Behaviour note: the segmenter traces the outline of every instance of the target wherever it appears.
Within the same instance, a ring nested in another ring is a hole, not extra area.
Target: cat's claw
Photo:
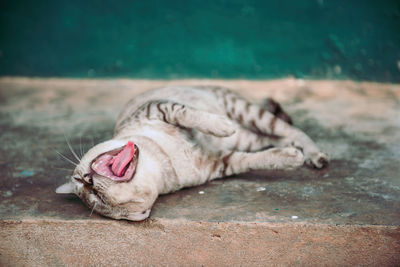
[[[315,152],[309,154],[306,160],[306,164],[312,167],[319,169],[326,167],[329,163],[329,161],[328,157],[325,153],[319,152]]]

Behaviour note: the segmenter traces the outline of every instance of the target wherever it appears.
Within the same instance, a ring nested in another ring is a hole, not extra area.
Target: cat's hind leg
[[[214,157],[209,160],[207,166],[203,166],[203,170],[207,172],[205,174],[209,180],[255,170],[291,170],[303,165],[304,161],[304,156],[301,151],[293,147],[285,147],[283,148],[272,148],[267,150],[256,152],[250,152],[226,151]]]
[[[251,152],[255,152],[271,148],[277,146],[277,141],[275,138],[271,138],[257,134],[238,125],[236,131],[232,136],[221,138],[215,136],[199,134],[195,137],[199,144],[211,151],[218,151],[225,150],[234,151]]]
[[[227,116],[238,123],[243,127],[262,136],[268,137],[275,142],[276,145],[285,146],[292,146],[297,147],[302,150],[308,163],[318,168],[322,168],[328,164],[328,158],[306,134],[299,129],[291,125],[287,122],[271,113],[269,110],[256,104],[250,102],[241,97],[237,94],[228,90],[215,90],[223,106],[224,106]]]

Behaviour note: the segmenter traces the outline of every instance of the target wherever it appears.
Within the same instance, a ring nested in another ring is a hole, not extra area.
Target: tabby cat
[[[261,105],[251,103],[236,93],[224,87],[167,87],[147,92],[136,97],[128,102],[118,117],[113,138],[91,148],[82,158],[73,173],[69,182],[57,188],[56,193],[73,193],[79,196],[85,204],[93,210],[107,217],[137,221],[148,217],[153,204],[159,195],[173,192],[182,188],[198,185],[214,179],[254,170],[268,170],[272,169],[289,170],[302,166],[304,162],[319,169],[327,165],[328,159],[308,136],[297,128],[293,127],[290,118],[275,101],[270,99]]]

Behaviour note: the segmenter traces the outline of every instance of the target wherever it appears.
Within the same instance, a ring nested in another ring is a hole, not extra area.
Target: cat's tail
[[[271,98],[267,98],[261,103],[261,107],[268,110],[271,113],[282,120],[291,125],[293,125],[293,122],[291,118],[283,109],[280,104]]]

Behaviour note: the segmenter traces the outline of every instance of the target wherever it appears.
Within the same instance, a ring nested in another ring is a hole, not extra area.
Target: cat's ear
[[[56,193],[61,194],[71,194],[75,193],[75,188],[73,183],[69,182],[67,183],[66,183],[60,186],[56,189]]]

